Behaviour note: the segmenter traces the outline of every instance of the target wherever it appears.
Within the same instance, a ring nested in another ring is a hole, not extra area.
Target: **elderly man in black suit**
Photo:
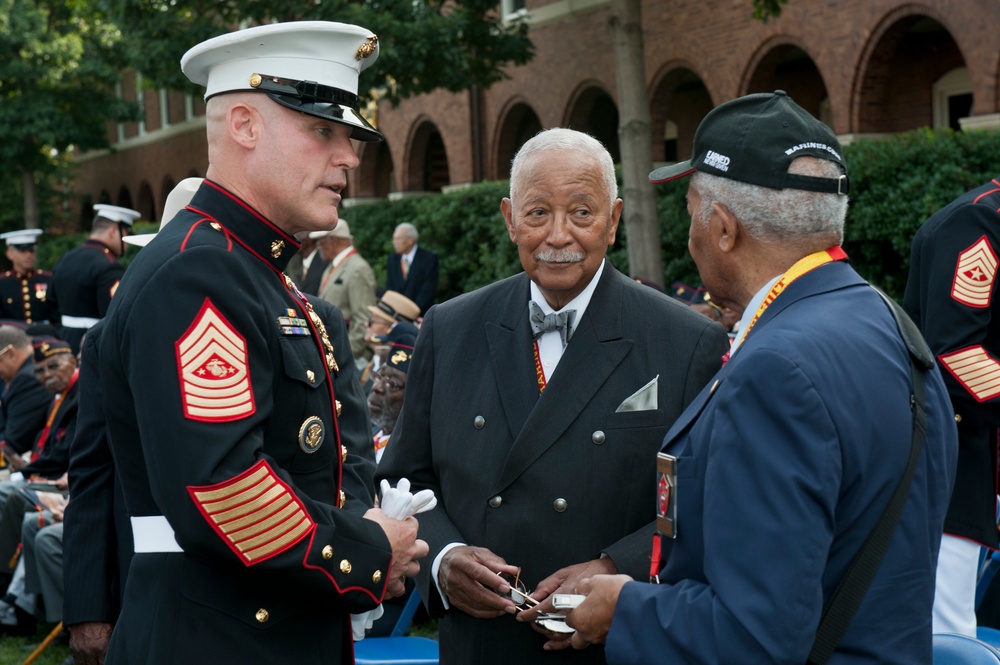
[[[431,614],[440,616],[441,664],[604,662],[603,651],[554,652],[569,643],[528,623],[551,609],[553,593],[572,593],[579,580],[607,570],[647,576],[653,535],[655,458],[666,430],[719,367],[729,342],[722,327],[681,304],[624,276],[604,258],[615,238],[621,211],[612,160],[606,149],[591,136],[567,129],[552,129],[536,135],[521,148],[512,165],[510,196],[500,204],[511,240],[516,243],[525,272],[434,307],[424,319],[408,373],[407,397],[399,423],[376,472],[377,477],[410,479],[416,489],[433,488],[440,501],[436,509],[419,516],[420,532],[430,545],[429,566],[423,566],[416,581]],[[509,592],[516,576],[539,604],[514,618],[517,610]]]
[[[436,254],[418,246],[419,232],[413,224],[404,222],[395,228],[392,238],[394,252],[387,257],[387,275],[386,290],[400,292],[415,302],[422,312],[425,312],[434,304],[439,275],[438,258]]]

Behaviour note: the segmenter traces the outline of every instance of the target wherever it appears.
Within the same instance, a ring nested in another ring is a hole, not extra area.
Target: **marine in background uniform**
[[[980,544],[996,550],[999,545],[997,525],[997,501],[998,427],[1000,423],[1000,334],[997,329],[1000,303],[997,299],[997,272],[1000,244],[1000,176],[974,190],[967,192],[931,216],[920,228],[912,241],[910,269],[903,305],[920,329],[938,361],[955,411],[959,441],[958,463],[954,488],[945,521],[935,600],[935,632],[956,632],[976,636],[974,599]],[[961,610],[950,604],[962,602]]]
[[[49,297],[49,290],[52,279],[52,272],[36,269],[36,246],[38,236],[42,234],[41,229],[26,229],[0,234],[0,238],[6,242],[6,255],[13,268],[0,275],[0,319],[23,321],[27,324],[42,322],[58,323],[58,313]]]
[[[367,520],[351,509],[350,449],[344,429],[364,435],[369,489],[373,459],[364,403],[342,317],[327,329],[320,314],[282,272],[299,246],[288,224],[290,197],[277,199],[276,212],[286,218],[271,220],[215,180],[246,178],[242,159],[254,166],[284,149],[274,136],[309,142],[311,164],[326,152],[346,160],[324,180],[335,185],[355,163],[347,136],[366,141],[381,138],[352,107],[358,72],[375,59],[377,37],[360,27],[324,22],[269,24],[224,35],[193,47],[181,61],[186,76],[208,89],[210,164],[207,177],[190,202],[130,263],[102,327],[99,349],[102,393],[112,407],[107,413],[110,445],[132,519],[135,548],[121,614],[111,639],[106,663],[275,663],[328,664],[353,662],[350,614],[374,609],[389,590],[401,585],[400,574],[416,574],[406,555],[415,546],[415,521],[396,531],[369,508]],[[229,133],[225,119],[256,109],[252,132],[272,135],[272,142],[248,148]],[[240,183],[249,195],[270,191],[254,178]],[[320,225],[319,204],[305,207],[309,225]],[[315,148],[323,138],[336,143]],[[227,102],[227,92],[243,96]]]
[[[131,232],[132,224],[142,215],[136,210],[104,204],[94,204],[95,215],[91,233],[81,246],[66,253],[53,267],[53,279],[49,297],[61,314],[60,337],[71,344],[74,354],[79,352],[81,340],[88,329],[105,316],[125,269],[118,260],[126,252],[123,238]]]

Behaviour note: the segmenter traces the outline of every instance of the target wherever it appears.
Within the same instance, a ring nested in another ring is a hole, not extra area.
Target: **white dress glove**
[[[433,490],[427,489],[421,491],[414,495],[410,493],[410,482],[405,478],[401,478],[398,482],[396,487],[391,487],[386,479],[381,480],[381,499],[380,504],[383,514],[393,519],[404,520],[416,514],[428,511],[434,508],[437,502]],[[351,616],[353,637],[355,642],[364,640],[366,629],[370,629],[375,621],[383,615],[384,611],[382,605],[371,611]]]

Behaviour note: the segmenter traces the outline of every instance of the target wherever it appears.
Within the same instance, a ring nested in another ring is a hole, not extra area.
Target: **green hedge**
[[[1000,173],[1000,131],[963,132],[918,130],[884,138],[859,140],[845,147],[852,183],[851,202],[846,229],[845,248],[861,275],[901,298],[908,270],[910,241],[916,229],[929,215],[968,189],[975,188]],[[341,211],[351,224],[356,246],[373,267],[380,285],[385,285],[385,256],[392,251],[391,235],[398,222],[410,221],[421,231],[420,244],[438,254],[440,262],[439,302],[521,271],[516,248],[509,240],[498,204],[507,191],[507,182],[485,182],[444,195],[424,195],[354,206]],[[686,181],[658,186],[658,210],[665,285],[677,281],[698,284],[697,272],[687,252],[688,219],[685,202]],[[50,268],[64,251],[83,242],[84,234],[58,237],[43,235],[38,257],[40,266]],[[608,255],[618,268],[628,273],[625,229],[620,227],[618,240]],[[153,224],[138,222],[136,232],[155,231]]]

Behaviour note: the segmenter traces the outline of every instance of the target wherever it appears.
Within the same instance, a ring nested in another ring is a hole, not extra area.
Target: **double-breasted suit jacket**
[[[595,292],[543,393],[539,394],[528,311],[529,278],[523,273],[433,307],[424,319],[409,369],[406,399],[398,426],[377,471],[377,477],[408,477],[417,489],[432,488],[440,500],[437,508],[420,516],[420,536],[430,544],[430,553],[418,578],[418,586],[433,615],[444,607],[429,574],[431,563],[444,546],[456,542],[485,547],[522,568],[521,578],[529,588],[562,567],[609,555],[622,573],[647,576],[655,510],[655,457],[667,428],[718,368],[729,343],[722,327],[648,287],[638,284],[607,264]],[[602,651],[552,653],[541,650],[544,638],[510,616],[484,621],[452,608],[440,621],[442,663],[472,663],[603,662]],[[656,409],[615,413],[619,406],[656,377]]]

